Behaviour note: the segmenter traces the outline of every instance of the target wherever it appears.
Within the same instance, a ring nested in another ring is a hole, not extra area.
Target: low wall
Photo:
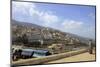
[[[88,49],[82,49],[80,50],[74,51],[62,53],[48,56],[40,58],[32,58],[24,60],[23,60],[12,62],[12,65],[27,65],[36,64],[40,64],[51,61],[63,58],[72,56],[83,53],[88,51]]]

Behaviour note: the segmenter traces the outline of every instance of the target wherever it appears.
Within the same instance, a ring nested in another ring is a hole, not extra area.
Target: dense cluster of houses
[[[12,37],[13,43],[19,42],[17,41],[18,39],[20,43],[21,41],[19,40],[29,41],[25,43],[27,44],[28,42],[28,46],[32,46],[43,47],[47,46],[45,47],[49,46],[54,43],[70,44],[80,43],[78,42],[80,42],[79,39],[70,37],[69,35],[63,32],[57,31],[59,30],[54,30],[49,28],[43,27],[45,28],[40,29],[32,27],[27,27],[23,25],[21,25],[23,26],[15,25],[11,28],[13,28],[12,31]]]

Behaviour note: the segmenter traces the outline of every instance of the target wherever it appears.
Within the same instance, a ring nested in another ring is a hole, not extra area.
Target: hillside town
[[[68,44],[73,45],[74,43],[75,46],[80,45],[81,41],[77,38],[73,37],[70,35],[64,32],[62,32],[58,30],[48,28],[44,27],[40,29],[38,28],[33,27],[35,26],[31,27],[22,25],[12,25],[12,41],[13,39],[12,43],[14,44],[18,44],[16,45],[21,44],[23,44],[27,46],[40,47],[42,48],[45,47],[51,46],[51,44],[62,43],[60,44],[70,45]]]

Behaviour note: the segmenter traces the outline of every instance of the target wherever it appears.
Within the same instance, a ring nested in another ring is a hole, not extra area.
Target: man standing
[[[92,54],[93,54],[93,47],[92,40],[89,40],[89,53]]]

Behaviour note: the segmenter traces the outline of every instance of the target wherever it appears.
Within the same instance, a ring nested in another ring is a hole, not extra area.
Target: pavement
[[[51,64],[54,63],[52,64],[57,63],[63,63],[70,62],[74,62],[87,61],[95,61],[96,60],[95,56],[96,58],[95,54],[90,54],[87,52],[85,53],[84,53],[77,55],[69,57],[64,58],[57,60],[52,61],[44,63],[45,64]]]

